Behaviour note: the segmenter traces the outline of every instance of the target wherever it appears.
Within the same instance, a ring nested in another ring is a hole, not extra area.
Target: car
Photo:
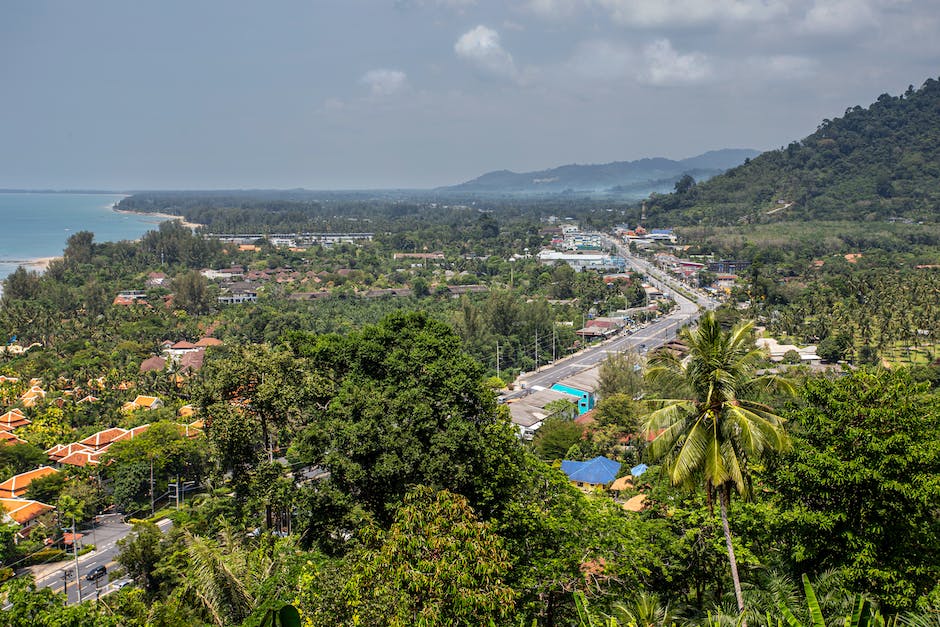
[[[107,574],[106,566],[102,565],[96,567],[89,571],[86,575],[86,581],[95,581]]]
[[[113,582],[112,586],[115,590],[119,590],[125,587],[132,585],[133,580],[129,578],[123,578]]]

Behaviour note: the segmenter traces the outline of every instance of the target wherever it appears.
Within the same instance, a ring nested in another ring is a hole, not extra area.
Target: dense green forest
[[[766,152],[740,166],[700,184],[677,185],[678,193],[653,196],[647,205],[650,220],[664,224],[727,224],[789,220],[883,220],[896,217],[917,220],[936,221],[936,204],[940,199],[940,125],[940,81],[929,79],[918,89],[910,88],[901,96],[882,95],[869,108],[849,107],[843,117],[823,120],[815,132],[780,149]]]

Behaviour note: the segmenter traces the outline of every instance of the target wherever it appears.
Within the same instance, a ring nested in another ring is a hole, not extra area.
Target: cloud
[[[463,34],[457,41],[454,47],[456,54],[487,74],[502,78],[515,78],[517,74],[516,66],[510,53],[502,47],[498,32],[483,25],[480,25]]]
[[[386,69],[374,69],[367,72],[361,77],[360,82],[368,86],[373,96],[380,97],[390,96],[401,91],[407,86],[407,75],[402,71]]]
[[[768,77],[775,77],[785,79],[795,79],[812,77],[817,73],[819,64],[817,60],[808,57],[793,55],[776,55],[754,60],[754,64],[761,74]]]
[[[802,25],[804,31],[814,34],[851,34],[875,26],[877,22],[875,12],[869,3],[864,0],[816,0],[805,16]]]
[[[623,25],[645,28],[672,26],[684,26],[708,23],[766,22],[787,14],[787,4],[781,0],[595,0],[597,4],[608,12],[613,20]]]
[[[583,42],[577,49],[568,63],[569,68],[577,75],[592,80],[607,80],[623,78],[637,69],[639,61],[639,55],[633,48],[621,44],[603,40]]]
[[[551,20],[560,20],[570,17],[586,5],[587,0],[529,0],[524,7],[540,17]]]
[[[640,73],[639,80],[654,85],[674,85],[700,82],[710,77],[712,73],[711,67],[707,57],[700,53],[681,54],[674,49],[670,41],[666,39],[660,39],[645,47],[642,53],[645,66]]]

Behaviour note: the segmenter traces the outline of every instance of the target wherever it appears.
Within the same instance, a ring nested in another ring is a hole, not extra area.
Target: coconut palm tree
[[[654,410],[646,416],[645,429],[656,436],[648,448],[652,461],[662,460],[673,484],[692,486],[703,483],[710,508],[717,493],[738,609],[743,614],[744,606],[727,513],[732,489],[744,496],[749,495],[751,466],[767,454],[781,452],[789,448],[789,439],[782,425],[783,419],[765,404],[748,399],[763,389],[781,388],[792,392],[788,382],[774,375],[756,375],[756,364],[765,356],[754,344],[752,333],[753,322],[739,323],[727,333],[723,330],[711,311],[701,318],[696,330],[683,329],[680,336],[689,347],[689,357],[681,360],[674,354],[661,351],[650,359],[646,376],[685,397],[653,401]]]

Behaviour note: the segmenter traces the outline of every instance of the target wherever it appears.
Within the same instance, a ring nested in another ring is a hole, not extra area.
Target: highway
[[[678,306],[673,312],[628,334],[610,339],[584,349],[575,354],[542,367],[537,371],[521,375],[519,379],[520,387],[529,388],[547,388],[561,380],[590,368],[596,367],[611,354],[628,351],[644,352],[659,347],[675,337],[680,328],[695,321],[703,309],[715,309],[717,302],[701,294],[694,292],[643,259],[631,255],[628,248],[611,238],[607,238],[608,245],[615,246],[628,265],[638,272],[645,275],[650,284],[673,297]],[[520,390],[505,396],[506,400],[525,396],[526,391]],[[694,301],[685,297],[679,290],[693,295]]]

